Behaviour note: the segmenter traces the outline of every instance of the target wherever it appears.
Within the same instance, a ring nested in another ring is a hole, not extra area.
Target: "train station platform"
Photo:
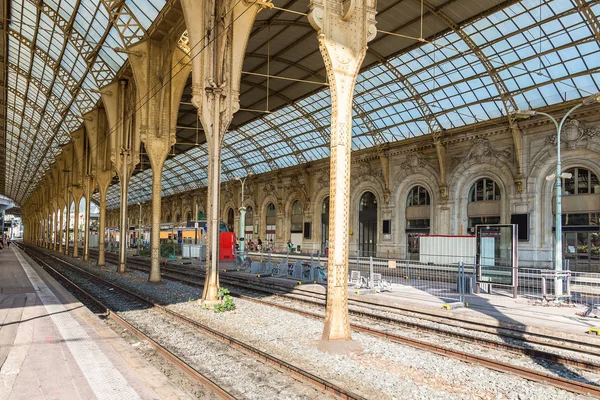
[[[172,385],[164,375],[151,365],[122,338],[78,301],[42,269],[14,246],[0,251],[0,399],[12,400],[25,399],[177,399],[188,397],[183,391]]]

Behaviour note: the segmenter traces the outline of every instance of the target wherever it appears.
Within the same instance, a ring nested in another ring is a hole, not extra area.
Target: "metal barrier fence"
[[[497,260],[493,263],[488,260],[487,265],[476,266],[474,262],[457,258],[457,262],[450,264],[435,264],[409,260],[354,256],[349,258],[348,277],[350,288],[368,287],[375,274],[380,274],[385,284],[389,283],[392,291],[401,291],[412,290],[411,295],[433,296],[450,301],[468,301],[468,296],[476,294],[478,288],[480,293],[489,294],[514,295],[511,282],[512,267],[503,265]],[[555,299],[555,279],[561,279],[563,292],[558,296],[569,302],[588,305],[600,305],[600,274],[569,271],[567,262],[564,270],[557,272],[552,269],[542,268],[518,268],[516,295],[533,300]],[[298,260],[305,265],[319,265],[326,275],[328,259],[318,253],[311,256],[291,253],[245,252],[255,262],[267,262],[276,263],[283,259],[292,267]]]
[[[255,274],[259,277],[275,277],[292,279],[298,282],[318,283],[327,284],[327,270],[326,265],[323,265],[319,254],[310,256],[299,256],[292,253],[273,253],[269,251],[253,252],[246,252],[242,253],[238,251],[234,256],[234,266],[238,270]]]

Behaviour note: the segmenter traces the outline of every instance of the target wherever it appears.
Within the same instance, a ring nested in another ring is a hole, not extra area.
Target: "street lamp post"
[[[563,294],[562,279],[557,275],[563,268],[562,221],[562,179],[567,179],[571,178],[571,174],[563,174],[561,168],[561,133],[564,123],[573,112],[584,105],[588,105],[600,102],[600,92],[584,99],[581,103],[576,105],[569,110],[567,112],[559,122],[551,115],[543,112],[531,110],[519,110],[515,113],[515,117],[520,118],[528,118],[534,116],[541,115],[550,119],[555,125],[557,132],[557,161],[555,174],[548,176],[546,179],[550,181],[555,180],[556,195],[555,226],[555,242],[554,261],[556,274],[555,281],[555,294],[557,302]]]
[[[242,260],[244,259],[245,227],[245,219],[246,209],[244,205],[244,189],[247,178],[252,174],[248,174],[246,177],[242,178],[236,177],[236,179],[240,181],[242,190],[241,191],[241,201],[239,210],[240,212],[240,228],[239,249]]]

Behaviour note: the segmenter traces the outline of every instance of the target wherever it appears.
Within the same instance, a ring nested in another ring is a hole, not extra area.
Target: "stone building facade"
[[[406,140],[375,149],[354,152],[352,156],[350,222],[350,252],[406,259],[418,252],[418,236],[424,234],[469,235],[475,223],[511,223],[512,215],[519,215],[522,221],[529,220],[528,239],[519,241],[520,266],[551,266],[554,236],[553,230],[554,210],[553,182],[545,179],[556,170],[556,129],[545,117],[519,122],[523,134],[523,180],[519,176],[512,135],[505,123],[489,124],[445,132],[442,141],[445,151],[445,184],[442,179],[438,154],[431,135]],[[248,210],[246,221],[246,239],[273,238],[276,250],[284,250],[288,239],[303,252],[323,251],[327,243],[329,180],[329,159],[248,178],[246,183],[244,204]],[[600,212],[600,120],[596,108],[575,115],[566,124],[561,138],[563,171],[577,172],[572,180],[563,184],[571,191],[563,199],[563,212],[570,220],[565,221],[565,254],[568,259],[575,250],[580,261],[585,249],[593,269],[598,273],[598,219]],[[199,212],[205,212],[206,190],[199,190],[162,198],[163,222],[180,224],[192,218],[197,204]],[[222,183],[221,219],[232,226],[239,238],[239,214],[241,186],[237,180]],[[142,224],[149,225],[151,207],[146,202],[142,207]],[[108,228],[118,227],[118,209],[109,212]],[[137,225],[138,205],[131,205],[129,212],[131,225]]]

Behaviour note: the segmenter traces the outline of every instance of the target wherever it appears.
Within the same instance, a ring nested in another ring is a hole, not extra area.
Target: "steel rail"
[[[349,299],[349,304],[359,307],[401,315],[464,329],[474,330],[504,338],[508,338],[574,352],[596,356],[600,353],[600,346],[589,343],[582,343],[535,333],[470,321],[466,322],[451,316],[441,316],[433,314],[429,314],[425,311],[418,314],[414,311],[404,309],[398,306],[381,304],[363,299],[359,300]],[[525,347],[478,337],[464,333],[454,332],[440,328],[432,327],[422,323],[405,321],[366,312],[350,309],[351,314],[423,331],[471,341],[497,348],[501,348],[544,359],[557,363],[595,370],[600,370],[600,365],[592,362],[588,362]],[[236,277],[232,274],[221,274],[221,280],[232,286],[241,287],[248,290],[258,291],[287,299],[291,299],[318,306],[325,306],[325,294],[293,287],[290,293],[290,287],[262,281],[251,283],[241,277]],[[168,270],[191,278],[202,279],[203,272],[198,268],[199,274],[195,275],[188,270],[184,271],[175,271],[179,266],[163,266],[163,270]],[[145,261],[137,259],[130,259],[129,264],[132,269],[136,265],[140,266],[140,271],[147,272],[147,266]],[[190,285],[203,287],[198,283],[185,281]],[[303,296],[315,299],[299,298],[294,296]],[[552,343],[545,340],[556,341],[560,343]],[[441,317],[447,321],[440,321]]]
[[[529,348],[509,343],[503,343],[469,334],[450,331],[425,325],[415,322],[400,321],[392,318],[355,310],[349,310],[352,315],[393,325],[397,325],[445,336],[508,351],[542,359],[559,364],[574,366],[594,371],[600,371],[600,363],[591,362],[547,352],[542,350]],[[265,305],[317,319],[323,319],[323,315],[287,306],[269,302],[239,293],[232,292],[232,296]],[[251,285],[244,285],[232,282],[232,286],[248,290],[274,295],[289,300],[298,300],[318,306],[324,306],[324,303],[316,301],[307,301],[283,295]],[[176,281],[195,287],[203,287],[203,283],[194,282],[165,273],[162,273],[163,278]],[[378,330],[351,323],[351,328],[379,336],[382,332]],[[167,271],[194,278],[200,277],[177,271],[169,271],[170,267],[166,267]],[[147,268],[131,267],[147,272]],[[590,350],[593,356],[598,354]],[[226,278],[221,281],[227,282]]]
[[[556,348],[560,350],[566,350],[596,356],[600,353],[600,347],[589,343],[585,343],[588,348],[581,347],[581,343],[575,342],[571,343],[566,339],[552,337],[535,333],[474,322],[467,322],[448,316],[441,316],[424,312],[420,314],[390,305],[385,305],[363,299],[363,300],[348,299],[350,305],[412,317],[459,328],[475,330],[485,333]],[[231,274],[223,274],[220,279],[230,285],[270,294],[287,299],[292,299],[318,306],[324,306],[325,294],[297,288],[293,288],[291,293],[289,287],[264,282],[256,283],[248,283],[247,279],[235,277]],[[521,351],[528,355],[532,355],[536,350],[476,337],[466,334],[448,331],[417,322],[402,321],[397,319],[351,309],[350,312],[355,315],[420,330],[470,340],[475,340],[496,347],[503,347],[509,350]],[[537,356],[552,361],[592,369],[600,369],[600,365],[593,363],[585,363],[579,360],[564,357],[564,361],[549,353],[549,357]],[[202,279],[202,271],[199,276],[188,272],[174,270],[175,266],[167,266],[162,268],[193,278]],[[148,268],[142,260],[131,260],[135,264],[140,265],[146,273]],[[440,321],[440,318],[448,319],[459,323]],[[557,344],[544,341],[545,339],[562,342]],[[315,299],[299,298],[294,296],[303,296]]]
[[[269,354],[249,344],[243,342],[201,323],[153,302],[145,297],[107,281],[96,275],[82,269],[58,257],[51,255],[50,257],[59,262],[66,264],[69,268],[93,279],[105,286],[111,287],[141,301],[173,318],[183,322],[220,340],[255,357],[295,376],[343,399],[367,400],[366,398],[360,395],[344,389],[337,385],[283,360]]]
[[[452,357],[460,360],[485,366],[490,369],[515,375],[535,382],[542,383],[573,392],[586,395],[590,395],[600,398],[600,387],[542,372],[500,361],[494,360],[438,345],[382,331],[351,323],[351,329],[376,336],[386,338],[392,341],[438,354]],[[570,358],[532,349],[521,348],[508,344],[502,344],[484,339],[456,333],[453,336],[473,342],[483,343],[528,355],[546,359],[562,364],[574,365],[593,370],[600,370],[600,364]],[[282,305],[278,305],[253,298],[248,296],[237,295],[247,300],[275,307],[309,317],[322,320],[324,316]],[[168,275],[164,277],[197,286],[202,286],[198,283],[190,282]],[[132,261],[142,267],[145,272],[148,268],[142,260],[129,260],[131,265]],[[385,317],[375,316],[379,319],[396,323],[399,322]],[[357,313],[372,318],[372,314]],[[434,328],[430,328],[433,332],[441,333]],[[253,287],[246,289],[258,290]],[[168,269],[173,267],[162,267]],[[192,276],[199,278],[201,276]]]
[[[503,338],[513,339],[569,351],[596,356],[600,353],[600,345],[566,338],[558,338],[540,333],[530,332],[514,328],[498,326],[481,321],[467,321],[451,315],[441,315],[423,310],[416,311],[404,308],[398,305],[382,304],[364,299],[357,300],[351,298],[348,303],[355,306],[414,318],[459,328],[473,330],[497,336]],[[270,282],[263,281],[251,283],[244,277],[235,277],[235,274],[222,274],[220,279],[230,285],[241,287],[250,290],[257,290],[277,296],[319,306],[323,306],[326,300],[325,293],[318,293],[307,289],[295,288]],[[469,335],[449,331],[429,326],[422,323],[404,321],[355,310],[349,310],[353,314],[415,329],[460,338],[464,337],[470,341]],[[591,369],[597,368],[592,364],[585,366],[578,360],[572,359],[572,363],[567,356],[562,362],[551,354],[548,360]],[[145,261],[138,259],[129,259],[130,265],[138,265],[146,270],[147,266]],[[190,274],[189,270],[176,272],[194,278],[202,279],[202,273],[199,268],[200,275]],[[504,346],[508,349],[509,343],[501,343],[493,341],[488,341],[489,345],[499,347]],[[180,268],[176,266],[164,266],[169,269]],[[480,342],[485,343],[485,339],[477,338]],[[525,352],[530,348],[521,347]],[[111,253],[106,253],[108,257],[112,257]],[[305,296],[300,298],[294,296]]]
[[[176,355],[161,345],[156,341],[136,327],[128,322],[87,291],[75,283],[39,257],[25,250],[27,254],[63,285],[68,287],[72,290],[79,293],[100,310],[104,310],[106,316],[134,334],[142,340],[146,341],[162,356],[170,362],[181,371],[208,388],[221,398],[229,400],[236,400],[237,398],[208,377],[196,370]]]

